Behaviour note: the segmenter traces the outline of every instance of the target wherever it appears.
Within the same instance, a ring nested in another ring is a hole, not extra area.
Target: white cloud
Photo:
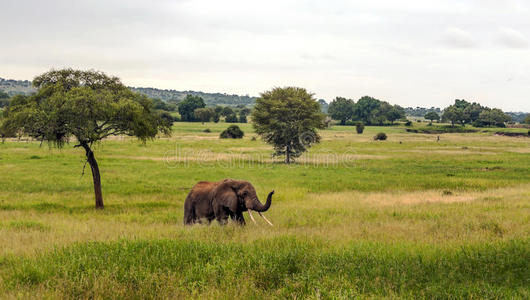
[[[500,28],[498,33],[499,37],[499,42],[503,45],[510,48],[526,48],[530,45],[526,37],[520,32],[510,28],[503,27],[501,28]]]
[[[470,33],[459,28],[453,27],[449,27],[451,28],[446,29],[443,35],[444,42],[449,46],[459,48],[472,48],[478,46]]]
[[[0,39],[0,77],[28,79],[53,67],[95,68],[120,77],[126,84],[185,90],[198,90],[257,95],[261,92],[274,86],[299,85],[328,100],[338,96],[357,98],[367,94],[406,106],[445,106],[457,98],[467,98],[508,109],[530,111],[530,103],[525,97],[530,94],[530,51],[514,51],[506,47],[522,47],[530,33],[530,3],[526,0],[408,0],[404,1],[386,0],[363,1],[359,0],[281,0],[259,1],[229,0],[108,0],[76,1],[75,6],[68,0],[0,1],[0,28],[5,28]],[[496,41],[505,47],[491,47]]]

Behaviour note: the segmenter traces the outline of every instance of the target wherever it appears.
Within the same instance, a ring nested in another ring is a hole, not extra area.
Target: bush
[[[236,125],[232,125],[230,126],[220,134],[220,138],[233,138],[231,139],[243,138],[244,134],[244,132]]]
[[[374,140],[385,140],[387,139],[387,135],[383,132],[379,132],[381,133],[377,133],[374,137]]]
[[[406,127],[412,126],[412,122],[409,120],[405,122],[405,126],[408,126]]]
[[[212,131],[208,128],[207,128],[203,130],[203,132],[208,133],[209,133]]]
[[[362,122],[357,122],[355,126],[356,126],[356,130],[358,134],[362,134],[364,130],[365,127]]]
[[[228,123],[236,123],[238,122],[238,118],[237,118],[236,114],[231,114],[225,117],[225,122]]]

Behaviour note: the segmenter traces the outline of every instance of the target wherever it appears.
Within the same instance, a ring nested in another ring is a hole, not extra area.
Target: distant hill
[[[36,91],[36,90],[32,85],[31,81],[25,80],[18,80],[6,79],[0,78],[0,90],[6,92],[9,96],[13,96],[19,94],[26,94],[24,95],[30,94]]]
[[[241,96],[235,94],[217,93],[208,93],[196,91],[181,91],[151,88],[146,88],[128,87],[133,91],[147,96],[151,98],[156,98],[170,102],[180,102],[188,95],[198,96],[204,99],[206,105],[238,106],[237,105],[251,106],[255,104],[256,97],[251,97],[247,95]]]
[[[182,101],[188,94],[202,97],[207,105],[238,106],[236,105],[253,106],[256,100],[256,97],[251,97],[247,95],[241,96],[233,94],[219,93],[208,93],[196,91],[185,91],[169,90],[153,88],[146,88],[128,87],[133,91],[143,94],[151,98],[157,98],[169,102],[174,102],[176,103]],[[31,81],[25,80],[16,80],[0,78],[0,91],[3,91],[10,96],[21,94],[27,95],[37,91],[32,85]]]

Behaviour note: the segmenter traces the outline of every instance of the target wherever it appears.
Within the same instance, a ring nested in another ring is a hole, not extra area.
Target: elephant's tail
[[[194,224],[196,218],[194,209],[190,199],[187,198],[189,198],[189,194],[186,198],[184,206],[184,221],[183,219],[184,225],[190,225]]]

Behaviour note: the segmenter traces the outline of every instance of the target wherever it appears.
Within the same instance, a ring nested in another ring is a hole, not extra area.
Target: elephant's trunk
[[[267,211],[270,207],[271,206],[272,196],[274,193],[274,191],[271,191],[268,195],[266,203],[264,205],[259,201],[257,197],[255,199],[255,204],[253,208],[252,209],[258,212],[263,212]]]

